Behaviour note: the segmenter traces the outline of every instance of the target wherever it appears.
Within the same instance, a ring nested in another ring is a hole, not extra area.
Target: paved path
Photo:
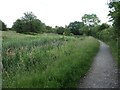
[[[104,43],[100,41],[99,40],[100,44],[100,49],[95,58],[94,57],[94,61],[90,70],[88,73],[80,82],[79,88],[117,88],[118,86],[118,74],[117,67],[115,61],[112,56],[111,52],[109,48],[109,46],[108,46]]]

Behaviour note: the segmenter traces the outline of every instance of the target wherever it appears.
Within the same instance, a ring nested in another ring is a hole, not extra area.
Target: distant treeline
[[[2,30],[4,31],[11,30],[15,31],[19,33],[55,33],[63,35],[88,35],[96,37],[100,39],[105,40],[113,39],[118,40],[118,38],[120,35],[120,23],[119,25],[120,19],[120,1],[118,2],[110,2],[108,5],[110,9],[110,12],[108,16],[110,16],[112,22],[113,22],[112,26],[111,26],[106,23],[104,23],[100,24],[100,21],[96,14],[88,14],[82,15],[84,16],[80,19],[83,21],[79,22],[79,21],[70,22],[70,24],[65,26],[65,27],[60,26],[56,26],[55,28],[52,27],[47,25],[37,18],[32,12],[28,12],[24,13],[24,16],[16,20],[13,24],[12,28],[7,29],[5,24],[6,23],[2,22]]]
[[[67,27],[67,24],[65,27],[59,26],[54,27],[56,28],[52,28],[52,27],[47,25],[40,20],[38,19],[37,18],[32,12],[28,12],[24,13],[24,16],[19,19],[16,20],[13,24],[12,28],[7,29],[5,24],[4,23],[3,21],[2,24],[2,30],[4,31],[11,30],[15,31],[19,33],[55,33],[63,35],[84,35],[82,34],[89,35],[95,35],[97,31],[95,30],[102,31],[104,29],[109,28],[109,25],[105,23],[104,23],[100,25],[99,26],[100,21],[96,14],[85,14],[82,18],[82,22],[77,21],[71,22],[70,23]]]

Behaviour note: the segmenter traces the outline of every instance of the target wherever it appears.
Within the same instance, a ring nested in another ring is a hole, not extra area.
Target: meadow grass
[[[54,34],[44,34],[30,35],[18,34],[14,32],[3,32],[3,41],[2,45],[3,45],[2,53],[3,71],[3,88],[60,88],[77,87],[77,85],[80,79],[86,74],[90,67],[92,63],[93,59],[97,52],[99,48],[99,42],[95,39],[92,37],[87,37],[62,36]]]
[[[113,57],[114,57],[117,62],[118,66],[118,69],[120,69],[120,55],[119,54],[120,50],[118,46],[119,44],[118,45],[119,40],[118,42],[114,40],[110,40],[106,42],[110,47],[112,52]]]

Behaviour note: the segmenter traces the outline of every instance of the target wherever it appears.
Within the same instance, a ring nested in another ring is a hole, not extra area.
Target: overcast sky
[[[44,23],[47,25],[52,26],[54,26],[53,27],[57,25],[58,26],[63,26],[67,25],[71,22],[76,21],[81,21],[81,17],[85,14],[90,14],[94,13],[97,14],[98,18],[100,19],[102,23],[106,23],[109,20],[107,16],[109,12],[109,9],[107,3],[108,0],[0,0],[0,19],[7,24],[8,27],[11,27],[16,20],[17,19],[23,16],[23,13],[28,11],[32,11],[37,17],[39,19]]]

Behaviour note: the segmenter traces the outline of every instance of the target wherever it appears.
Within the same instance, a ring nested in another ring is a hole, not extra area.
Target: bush
[[[59,34],[63,35],[64,31],[64,28],[63,27],[60,27],[56,28],[57,35],[58,34]]]
[[[0,30],[3,31],[7,31],[7,27],[5,23],[1,21],[0,22]]]
[[[20,18],[22,19],[17,19],[16,22],[15,21],[12,27],[14,31],[21,33],[32,32],[36,33],[41,32],[44,30],[45,30],[45,25],[38,19],[36,17],[32,12],[28,13],[24,13],[24,17]]]

